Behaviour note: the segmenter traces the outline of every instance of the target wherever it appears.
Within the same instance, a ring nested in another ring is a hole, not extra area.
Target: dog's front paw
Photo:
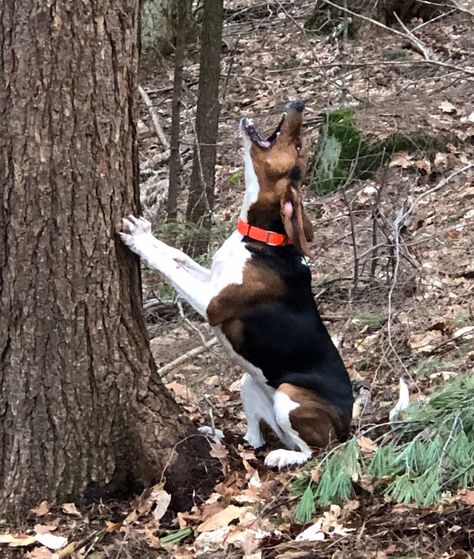
[[[141,255],[142,250],[140,245],[151,237],[151,223],[143,217],[137,217],[130,215],[127,217],[122,219],[122,230],[119,235],[123,243],[131,250],[136,253]]]
[[[279,449],[270,452],[266,457],[264,463],[266,467],[273,468],[277,468],[280,470],[285,467],[295,465],[299,465],[304,463],[310,458],[310,454],[305,452],[288,450],[284,449]]]
[[[147,220],[141,216],[137,217],[130,215],[122,220],[123,228],[124,232],[131,235],[150,234],[151,232],[151,223]]]

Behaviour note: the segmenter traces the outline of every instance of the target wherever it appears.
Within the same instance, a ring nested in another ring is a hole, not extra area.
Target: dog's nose
[[[292,109],[300,113],[302,113],[305,107],[305,105],[303,101],[299,100],[295,100],[295,101],[288,102],[285,107],[285,111],[289,113]]]

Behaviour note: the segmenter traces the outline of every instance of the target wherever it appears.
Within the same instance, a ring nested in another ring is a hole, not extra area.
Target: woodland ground
[[[425,61],[407,39],[369,25],[353,40],[312,34],[303,28],[314,2],[232,3],[225,23],[217,175],[216,226],[210,246],[214,249],[233,227],[244,188],[237,127],[239,117],[252,114],[261,130],[270,130],[276,123],[286,100],[300,98],[306,101],[306,134],[314,150],[325,112],[335,107],[354,107],[358,124],[364,132],[382,138],[395,131],[410,137],[417,132],[431,139],[425,149],[391,154],[389,163],[372,178],[323,196],[306,191],[306,207],[316,228],[311,267],[318,306],[352,376],[370,383],[370,402],[353,426],[360,435],[370,425],[385,423],[397,398],[400,375],[407,381],[413,399],[422,399],[453,376],[472,373],[474,363],[474,170],[459,172],[472,160],[474,131],[472,16],[456,10],[419,28],[416,34],[445,66]],[[346,506],[317,509],[313,522],[321,518],[320,541],[305,543],[294,541],[304,527],[296,524],[292,515],[296,502],[290,487],[300,471],[272,472],[261,467],[266,451],[254,453],[241,445],[245,424],[239,397],[240,370],[232,364],[217,344],[165,372],[162,378],[197,424],[214,424],[226,433],[226,444],[212,449],[222,466],[222,476],[210,495],[195,495],[195,507],[176,516],[168,513],[159,522],[149,510],[166,507],[166,497],[160,488],[135,500],[55,509],[44,505],[25,520],[22,533],[31,534],[34,524],[46,525],[48,531],[67,538],[73,558],[211,557],[298,558],[472,557],[474,537],[474,494],[447,495],[437,507],[424,509],[391,504],[360,489]],[[169,293],[156,275],[144,272],[144,297],[153,353],[160,369],[213,337],[210,329],[183,305],[180,309],[169,301]],[[143,66],[142,81],[159,114],[166,135],[170,129],[172,60],[157,58]],[[193,48],[186,59],[183,122],[183,184],[189,175],[198,71],[198,52]],[[167,164],[142,173],[144,201],[150,214],[157,215]],[[141,171],[163,148],[147,127],[147,108],[142,107]],[[5,557],[49,558],[69,556],[51,553],[45,546],[0,548]],[[190,528],[188,537],[177,546],[162,547],[157,537],[179,528]],[[162,237],[172,238],[176,233],[155,220]],[[317,461],[302,469],[317,472]],[[181,192],[180,203],[184,207],[185,193]],[[423,22],[411,21],[410,29]]]

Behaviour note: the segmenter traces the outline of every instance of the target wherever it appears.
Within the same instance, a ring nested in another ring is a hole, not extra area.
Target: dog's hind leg
[[[277,390],[274,395],[273,402],[274,412],[279,428],[284,436],[279,438],[293,450],[281,449],[272,451],[265,457],[265,465],[269,467],[277,467],[280,469],[291,465],[302,464],[310,458],[312,453],[310,448],[306,442],[301,438],[299,433],[292,427],[290,416],[291,412],[301,405],[294,401],[284,392]]]

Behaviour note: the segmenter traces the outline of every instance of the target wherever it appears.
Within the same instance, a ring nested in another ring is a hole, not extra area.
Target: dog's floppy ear
[[[314,236],[312,225],[304,210],[302,203],[302,194],[296,186],[290,185],[287,189],[280,202],[280,211],[286,233],[293,243],[295,247],[308,257],[312,256],[308,241],[312,241]]]

